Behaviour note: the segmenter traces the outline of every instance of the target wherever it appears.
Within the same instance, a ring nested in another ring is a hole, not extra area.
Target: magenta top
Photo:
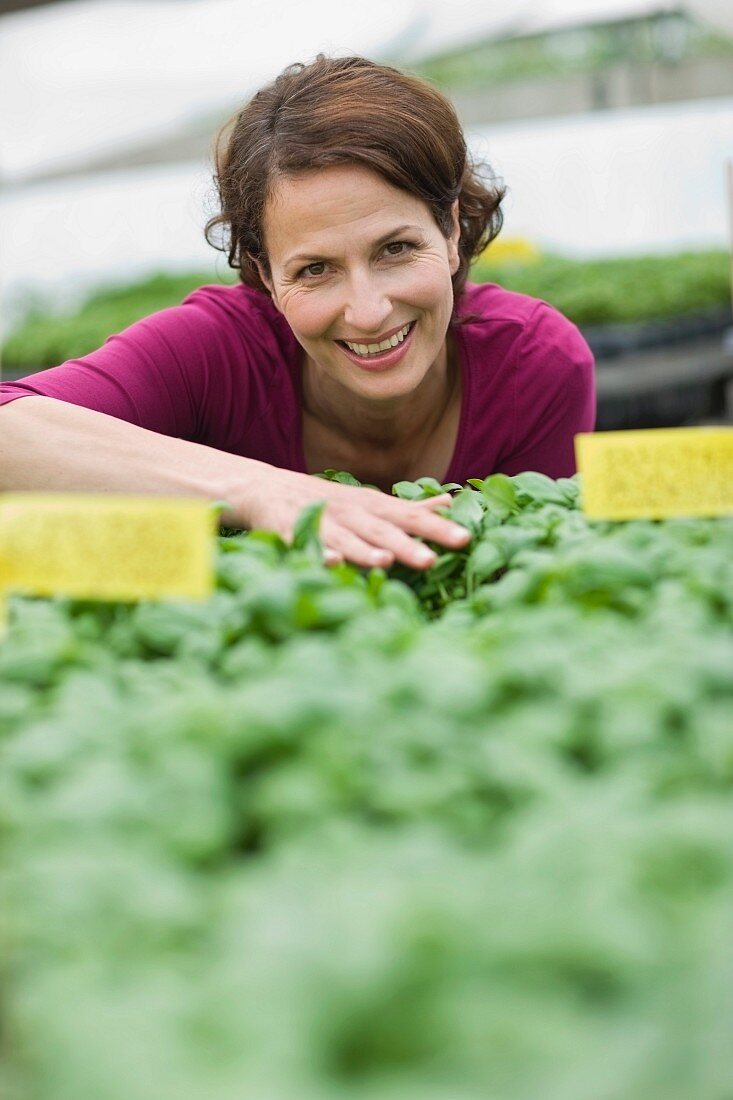
[[[151,430],[293,470],[307,473],[302,444],[300,369],[303,352],[290,327],[265,293],[239,286],[203,285],[180,304],[142,319],[87,356],[0,386],[0,405],[28,395],[48,396],[99,411]],[[500,471],[510,475],[532,469],[556,478],[575,472],[573,436],[594,429],[595,395],[592,352],[575,326],[547,303],[491,284],[468,283],[459,303],[458,315],[477,315],[478,320],[452,329],[462,372],[462,406],[457,440],[445,481],[461,482]]]

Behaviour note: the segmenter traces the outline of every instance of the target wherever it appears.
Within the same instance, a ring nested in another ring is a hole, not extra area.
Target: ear
[[[262,283],[265,285],[271,296],[273,303],[278,307],[271,280],[268,276],[263,265],[260,260],[251,253],[248,253],[249,257],[255,265]]]
[[[460,265],[460,254],[458,248],[460,237],[460,228],[459,211],[460,207],[459,200],[455,199],[451,210],[453,222],[453,228],[447,243],[448,247],[449,267],[452,276],[456,274]]]

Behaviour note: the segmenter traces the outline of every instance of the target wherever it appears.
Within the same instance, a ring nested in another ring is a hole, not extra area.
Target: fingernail
[[[435,553],[426,548],[421,548],[420,550],[416,551],[415,558],[418,564],[424,565],[433,564],[436,559]]]
[[[391,554],[388,551],[376,550],[370,554],[370,561],[375,565],[383,565],[391,562],[392,558]]]
[[[450,529],[451,536],[454,540],[463,539],[471,533],[465,527],[453,524]]]

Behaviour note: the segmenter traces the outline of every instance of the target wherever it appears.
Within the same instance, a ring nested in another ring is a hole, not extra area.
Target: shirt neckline
[[[461,376],[461,408],[457,435],[452,455],[445,473],[443,483],[457,481],[456,471],[461,469],[465,444],[465,439],[472,394],[472,374],[469,351],[460,325],[451,329],[455,342],[456,357]],[[304,450],[303,415],[303,395],[302,366],[303,350],[296,340],[293,372],[296,400],[296,412],[292,442],[291,459],[294,469],[302,473],[308,473]]]

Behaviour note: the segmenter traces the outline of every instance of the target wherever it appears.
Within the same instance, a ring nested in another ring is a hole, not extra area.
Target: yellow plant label
[[[617,520],[650,518],[733,515],[733,428],[702,427],[581,433],[575,437],[576,460],[582,488],[581,497],[582,509],[589,518]]]
[[[214,536],[218,531],[218,517],[207,501],[124,495],[31,492],[0,494],[0,602],[4,590],[37,595],[65,595],[78,598],[123,601],[147,599],[205,599],[213,589]]]

